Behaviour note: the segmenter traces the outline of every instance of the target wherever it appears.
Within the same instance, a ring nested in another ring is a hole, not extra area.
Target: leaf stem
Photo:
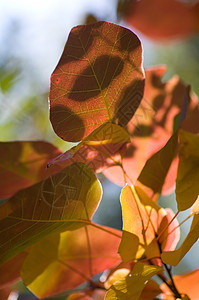
[[[158,235],[156,238],[157,242],[159,240],[162,235],[165,231],[170,225],[177,216],[179,213],[179,211],[177,211],[177,212],[174,216],[170,221],[163,229]]]

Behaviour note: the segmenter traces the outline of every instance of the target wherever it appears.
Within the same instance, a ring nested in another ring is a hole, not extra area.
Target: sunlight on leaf
[[[85,281],[89,281],[91,277],[100,272],[113,266],[121,260],[117,253],[117,249],[119,245],[121,233],[120,231],[102,226],[98,228],[89,225],[74,231],[69,231],[49,236],[38,243],[33,247],[24,264],[21,272],[22,278],[26,286],[38,297],[48,297],[65,290],[74,288]]]
[[[138,262],[134,267],[132,272],[125,278],[119,280],[114,283],[110,288],[107,293],[105,297],[106,300],[114,300],[119,299],[123,300],[130,299],[139,300],[142,292],[148,280],[153,276],[157,274],[162,271],[162,267],[146,265],[142,263]]]
[[[176,199],[178,206],[179,211],[185,210],[192,206],[196,200],[199,194],[199,184],[198,186],[199,178],[199,136],[182,130],[180,130],[179,135],[181,143],[179,158],[179,163],[177,176],[176,183]]]
[[[190,87],[185,85],[179,78],[178,76],[174,76],[166,82],[162,80],[163,75],[165,74],[166,68],[165,66],[156,66],[145,70],[146,78],[144,94],[143,98],[134,116],[127,126],[128,131],[131,137],[131,142],[123,154],[123,165],[124,169],[128,175],[127,183],[131,184],[135,184],[136,180],[143,168],[147,160],[151,158],[156,152],[161,150],[167,143],[173,134],[173,126],[177,116],[181,115],[177,128],[180,125],[186,114],[187,109],[187,116],[182,125],[181,126],[186,130],[193,132],[199,132],[199,125],[198,118],[199,112],[198,99],[190,93]],[[162,189],[162,194],[167,194],[173,192],[177,173],[178,159],[175,157],[169,169],[165,182]],[[102,171],[110,180],[123,187],[125,184],[123,173],[120,167],[114,166]],[[168,160],[167,167],[169,167],[169,161],[172,157],[171,152],[166,160]],[[185,104],[188,99],[188,109]]]
[[[158,245],[156,242],[152,243],[154,240],[159,226],[161,221],[167,213],[162,209],[155,203],[138,187],[131,187],[127,185],[127,186],[123,188],[121,195],[121,201],[123,220],[123,230],[135,235],[139,238],[139,247],[137,253],[136,252],[137,248],[137,243],[133,244],[132,242],[132,251],[128,245],[125,254],[125,258],[131,257],[131,259],[140,258],[147,250],[147,254],[151,257],[158,257],[160,254]],[[123,238],[122,243],[120,247],[125,248],[124,242],[129,241]],[[133,257],[132,256],[135,253],[137,254]]]
[[[58,136],[67,141],[77,142],[83,139],[87,136],[95,129],[108,121],[124,126],[127,124],[134,114],[142,98],[144,85],[144,76],[142,66],[142,54],[141,43],[135,34],[129,30],[120,26],[106,22],[98,22],[93,24],[78,26],[72,29],[61,58],[51,77],[50,102],[50,118],[54,129]]]
[[[82,162],[89,166],[95,172],[100,170],[110,164],[114,162],[111,158],[115,157],[126,143],[130,142],[130,138],[128,132],[122,127],[118,125],[110,123],[106,123],[97,128],[92,133],[76,146],[64,153],[53,159],[48,162],[48,167],[57,164],[61,164],[62,167],[70,164],[73,162]],[[95,152],[99,159],[92,156]]]
[[[167,264],[176,266],[187,253],[194,244],[195,243],[196,243],[199,237],[199,215],[197,214],[195,215],[194,215],[190,230],[184,241],[180,247],[176,250],[172,251],[166,251],[161,254],[162,261]]]
[[[40,141],[36,141],[26,142],[16,141],[18,142],[0,142],[0,198],[6,198],[11,196],[15,193],[22,189],[26,188],[46,178],[50,174],[46,170],[46,165],[49,160],[54,157],[61,153],[58,149],[49,143]],[[56,170],[50,170],[51,174]]]
[[[0,259],[1,263],[9,259],[30,245],[33,244],[50,233],[55,232],[61,232],[67,230],[73,230],[89,223],[100,201],[102,193],[101,185],[91,170],[85,165],[77,163],[68,167],[61,172],[53,176],[38,184],[19,192],[0,207],[0,211],[5,210],[5,206],[9,206],[9,210],[8,215],[0,221],[0,237],[1,241],[0,250],[1,254]]]

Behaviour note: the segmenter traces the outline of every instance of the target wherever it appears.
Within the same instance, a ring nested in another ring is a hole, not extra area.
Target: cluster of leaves
[[[142,63],[142,50],[140,42],[136,35],[128,29],[106,22],[99,22],[90,25],[78,26],[72,29],[61,58],[51,77],[50,102],[50,119],[55,132],[65,141],[79,143],[64,154],[47,142],[9,142],[0,143],[1,158],[0,171],[0,196],[3,200],[0,209],[0,237],[1,241],[0,272],[7,275],[0,278],[0,286],[4,287],[21,277],[25,285],[39,298],[50,297],[64,291],[73,289],[86,282],[80,291],[72,292],[68,299],[72,300],[107,299],[157,299],[159,294],[166,299],[196,299],[196,290],[189,291],[189,282],[192,288],[197,281],[199,270],[182,276],[172,276],[171,267],[177,265],[197,240],[199,235],[198,195],[199,165],[199,125],[197,121],[199,113],[198,100],[190,91],[190,87],[184,84],[175,76],[165,83],[161,82],[165,71],[164,65],[143,71]],[[120,199],[123,219],[123,227],[122,231],[95,224],[91,219],[99,205],[102,194],[101,184],[94,173],[103,172],[108,178],[122,186]],[[181,246],[176,249],[180,235],[179,226],[176,217],[180,212],[191,208],[189,218],[193,218],[191,227]],[[161,192],[168,193],[175,185],[178,210],[175,216],[170,209],[163,209],[156,203]],[[155,274],[162,281],[161,285],[151,279]],[[93,276],[103,271],[101,278],[94,281]]]

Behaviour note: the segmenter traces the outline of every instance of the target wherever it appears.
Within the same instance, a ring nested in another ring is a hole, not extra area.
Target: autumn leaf
[[[189,88],[175,76],[165,82],[162,81],[162,76],[165,74],[166,68],[165,66],[157,66],[146,70],[146,78],[144,95],[140,105],[131,121],[128,124],[128,131],[131,137],[131,141],[123,155],[123,167],[128,175],[126,179],[127,183],[134,184],[145,164],[153,155],[164,147],[173,134],[174,123],[176,123],[176,116],[181,115],[178,125],[191,132],[195,133],[199,132],[199,124],[198,119],[199,111],[198,100],[194,95],[189,92]],[[177,172],[178,159],[174,158],[162,189],[162,193],[165,194],[171,193],[174,189]],[[104,170],[103,172],[111,181],[123,187],[125,184],[123,172],[119,166],[113,166]],[[187,110],[187,114],[186,118],[181,125],[181,122],[184,118],[184,114]],[[188,108],[186,108],[186,103],[188,99]]]
[[[199,188],[198,184],[199,180],[199,136],[182,130],[180,130],[179,135],[181,143],[181,146],[179,154],[179,163],[177,176],[176,181],[176,199],[179,211],[185,210],[192,206],[196,200],[199,194]]]
[[[136,259],[140,258],[144,253],[149,258],[156,257],[160,256],[159,247],[155,239],[161,221],[167,213],[162,209],[155,203],[143,192],[141,188],[127,185],[127,186],[123,188],[120,199],[122,208],[123,224],[123,231],[129,232],[129,237],[131,233],[132,235],[131,239],[134,239],[134,236],[137,236],[139,240],[139,248],[137,240],[135,243],[131,242],[131,247],[129,247],[128,243],[127,235],[123,237],[119,250],[125,248],[125,243],[127,243],[125,257],[125,261],[127,261],[127,258]],[[133,253],[135,256],[131,257]]]
[[[0,274],[2,274],[4,275],[0,277],[0,289],[1,289],[19,280],[20,280],[20,271],[22,266],[25,259],[28,254],[29,253],[24,251],[22,252],[21,252],[10,260],[0,266]]]
[[[118,125],[110,123],[105,123],[93,131],[92,133],[76,146],[55,158],[54,158],[48,162],[48,167],[52,166],[57,164],[63,168],[72,163],[77,162],[81,162],[87,165],[95,172],[99,172],[104,168],[112,164],[116,163],[116,157],[121,160],[121,150],[126,144],[126,143],[130,142],[130,138],[128,132],[122,127]]]
[[[0,142],[0,198],[6,198],[11,196],[17,192],[34,184],[46,178],[51,174],[57,170],[53,169],[47,172],[46,169],[47,162],[52,158],[62,153],[55,147],[49,143],[40,141],[24,142],[18,141],[16,142]]]
[[[74,231],[68,231],[60,234],[50,235],[35,245],[26,259],[23,265],[21,273],[22,278],[26,286],[39,298],[48,297],[68,289],[74,288],[86,281],[90,281],[93,276],[113,266],[121,260],[117,253],[117,249],[121,238],[121,232],[117,230],[101,226],[95,227],[89,225]]]
[[[142,66],[142,51],[140,41],[134,33],[127,29],[117,25],[106,22],[98,22],[93,24],[74,27],[71,31],[63,53],[61,58],[51,77],[50,102],[50,118],[53,127],[58,136],[67,141],[71,141],[76,142],[82,140],[98,127],[107,122],[112,122],[120,125],[125,126],[134,114],[142,98],[144,85],[144,78]]]
[[[161,258],[163,262],[167,264],[176,266],[187,253],[194,244],[195,243],[196,243],[199,237],[199,214],[195,214],[193,218],[193,219],[190,230],[182,244],[177,250],[171,251],[165,251],[161,254]]]
[[[180,292],[182,294],[187,294],[191,300],[198,300],[198,293],[199,275],[199,270],[195,270],[186,274],[174,276],[173,279],[175,284],[177,288]],[[171,296],[170,291],[167,286],[163,283],[160,287],[161,287],[161,290],[166,294]],[[171,298],[169,299],[173,299],[175,298]]]
[[[121,243],[119,248],[119,252],[124,262],[139,258],[144,255],[149,259],[156,257],[160,257],[160,249],[174,250],[179,240],[180,235],[177,220],[171,222],[175,216],[170,209],[166,210],[160,207],[149,198],[140,187],[136,186],[129,187],[128,185],[123,188],[120,199],[121,201],[123,220],[123,234]],[[177,226],[176,230],[173,229]]]
[[[160,194],[170,166],[177,152],[178,138],[178,136],[176,132],[169,140],[165,146],[160,150],[154,154],[151,158],[148,159],[139,176],[136,184],[142,183],[141,184],[149,188],[153,193],[151,194]]]
[[[147,265],[140,262],[137,262],[133,269],[133,271],[126,277],[115,282],[106,293],[105,300],[114,300],[119,299],[123,300],[130,299],[139,300],[142,292],[148,280],[153,276],[162,271],[162,268],[158,266]]]
[[[154,0],[150,1],[150,5],[147,0],[136,1],[130,0],[127,4],[123,13],[124,20],[131,26],[135,28],[146,36],[155,40],[162,41],[169,41],[172,39],[176,39],[188,37],[198,32],[198,18],[199,12],[198,7],[198,3],[187,3],[182,1],[172,0]]]
[[[0,222],[0,235],[1,243],[0,248],[1,252],[0,261],[2,263],[8,260],[24,249],[33,244],[50,233],[57,232],[61,232],[67,230],[73,230],[90,223],[90,220],[100,201],[102,192],[100,183],[90,169],[85,165],[77,163],[68,167],[61,172],[51,177],[44,181],[24,190],[19,192],[0,207],[0,216],[3,210],[3,216]],[[8,208],[6,214],[6,208]]]

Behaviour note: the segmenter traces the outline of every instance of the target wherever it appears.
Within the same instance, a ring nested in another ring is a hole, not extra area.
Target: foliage
[[[187,85],[182,82],[175,76],[164,83],[162,78],[166,70],[164,66],[157,66],[143,71],[141,43],[136,35],[128,29],[111,23],[102,21],[91,24],[79,26],[72,29],[60,60],[51,77],[50,98],[50,119],[56,134],[64,140],[79,143],[64,153],[49,143],[43,142],[14,142],[0,143],[0,182],[2,203],[0,207],[0,237],[1,241],[0,272],[7,275],[0,280],[0,286],[6,289],[9,284],[22,278],[25,285],[39,298],[51,297],[69,291],[69,300],[110,299],[158,299],[159,294],[165,299],[197,299],[197,289],[192,289],[198,279],[198,270],[186,275],[173,277],[171,268],[179,263],[197,240],[199,235],[198,195],[199,165],[199,126],[197,120],[199,115],[198,100]],[[95,173],[103,172],[108,178],[122,186],[120,199],[122,211],[123,225],[122,231],[96,224],[91,219],[99,205],[102,194],[102,187]],[[191,228],[181,246],[176,249],[180,234],[179,224],[176,218],[179,213],[190,208]],[[178,210],[175,215],[170,209],[164,209],[158,205],[159,194],[172,191],[175,185],[176,198]],[[131,9],[125,15],[126,20],[131,23],[139,19],[144,29],[147,25],[142,20],[148,10],[145,2],[126,1],[131,4],[137,17],[130,21]],[[193,33],[191,25],[186,23],[186,30],[163,30],[159,25],[158,32],[151,30],[152,38],[166,38]],[[175,9],[182,9],[183,14],[188,13],[193,23],[193,7],[170,0]],[[154,275],[162,281],[161,285],[151,279]],[[125,4],[119,1],[118,11]],[[93,276],[103,271],[102,276],[97,278]],[[83,284],[79,290],[72,290]],[[139,28],[139,23],[132,24]]]

